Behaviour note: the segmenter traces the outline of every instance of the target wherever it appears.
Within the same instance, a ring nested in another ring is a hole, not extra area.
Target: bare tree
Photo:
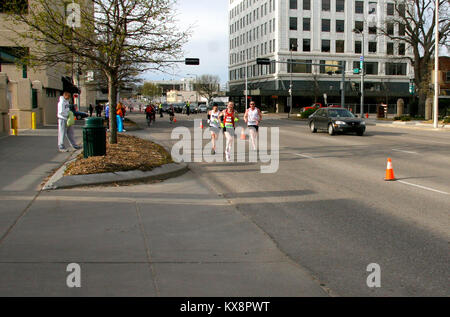
[[[74,16],[68,16],[61,0],[31,0],[28,10],[15,12],[9,15],[10,20],[19,25],[26,25],[26,30],[22,27],[11,27],[14,33],[18,44],[22,45],[30,40],[36,43],[25,61],[28,65],[35,66],[44,65],[51,66],[65,63],[70,64],[76,63],[85,69],[100,70],[107,79],[110,111],[114,115],[116,109],[118,88],[122,82],[144,71],[164,69],[171,66],[170,60],[180,57],[182,47],[187,41],[190,30],[180,31],[176,25],[175,14],[173,7],[175,1],[167,0],[80,0],[74,1],[80,5],[79,19],[81,24],[77,27],[70,27],[70,20]],[[110,118],[111,137],[110,143],[117,143],[117,133],[116,120],[112,114]],[[12,0],[11,0],[21,4],[22,0]]]
[[[218,76],[212,75],[201,75],[203,76],[198,77],[194,85],[195,90],[197,91],[200,96],[205,97],[208,101],[208,105],[212,100],[213,98],[218,96],[218,93],[220,89],[220,79]]]
[[[431,81],[431,74],[430,70],[431,64],[434,59],[435,45],[435,18],[436,13],[435,0],[395,0],[395,14],[387,18],[380,29],[381,34],[396,42],[402,42],[408,44],[413,53],[411,57],[403,57],[410,59],[414,68],[414,81],[417,88],[419,103],[419,114],[423,115],[425,111],[425,103]],[[450,23],[450,0],[439,0],[439,12],[440,18],[439,22],[440,44],[449,47]],[[399,32],[393,32],[393,26],[397,25]]]

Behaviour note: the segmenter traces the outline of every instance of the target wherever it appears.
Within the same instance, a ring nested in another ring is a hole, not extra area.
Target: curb
[[[139,170],[121,172],[70,176],[63,176],[67,165],[74,160],[70,160],[63,165],[47,182],[44,186],[42,190],[48,190],[67,189],[71,188],[95,185],[104,185],[116,183],[117,184],[135,181],[165,180],[170,178],[179,176],[187,172],[188,168],[187,164],[181,163],[183,164],[174,163],[168,164],[155,168],[151,171],[144,172]]]
[[[412,129],[420,130],[435,131],[450,131],[450,125],[441,125],[436,129],[433,127],[428,126],[421,124],[408,123],[404,124],[398,123],[394,124],[394,123],[389,124],[383,123],[375,123],[376,126],[385,127],[395,128]]]

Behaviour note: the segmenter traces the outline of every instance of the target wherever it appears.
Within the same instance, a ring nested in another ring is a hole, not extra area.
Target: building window
[[[406,70],[407,64],[405,63],[386,63],[386,75],[402,76],[406,75]]]
[[[311,19],[309,18],[303,18],[303,31],[310,31],[311,27]]]
[[[290,6],[289,4],[290,9],[292,9],[296,10],[298,7],[297,8],[298,4],[298,0],[290,0]]]
[[[363,14],[364,12],[364,1],[355,1],[355,13],[358,14]]]
[[[289,58],[288,63],[289,61],[288,68],[288,73],[312,73],[312,60],[290,60]],[[306,63],[304,64],[290,64],[290,62],[297,62]]]
[[[311,0],[303,0],[303,10],[310,10],[311,8]]]
[[[330,52],[330,40],[322,40],[322,44],[321,51],[324,52]]]
[[[344,12],[345,10],[345,0],[336,0],[336,12]]]
[[[386,31],[388,35],[394,35],[394,23],[387,23],[387,27]]]
[[[303,39],[303,51],[306,52],[310,52],[311,50],[311,46],[310,39]]]
[[[292,30],[297,30],[297,18],[295,17],[290,17],[289,24],[289,29]]]
[[[330,19],[322,19],[322,32],[330,32]]]
[[[365,62],[364,65],[365,70],[365,74],[370,75],[378,75],[378,62]],[[359,70],[360,66],[360,61],[354,61],[353,63],[353,67],[354,69],[358,68]]]
[[[298,43],[297,39],[295,38],[291,38],[289,41],[289,50],[292,51],[297,51]]]
[[[390,42],[388,42],[387,45],[387,55],[393,55],[394,53],[394,43]]]
[[[320,66],[320,73],[324,74],[327,73],[331,73],[340,74],[342,73],[341,68],[335,66],[339,65],[343,65],[341,61],[333,61],[327,60],[329,61],[322,60],[321,59],[320,64],[331,65],[329,66]]]
[[[399,5],[398,3],[397,9],[400,17],[405,17],[405,13],[406,9],[405,4],[401,3]]]
[[[399,23],[399,36],[405,36],[406,32],[406,28],[405,24]]]
[[[322,0],[322,11],[330,11],[331,6],[330,1],[331,0]]]
[[[336,53],[344,53],[345,49],[345,41],[343,40],[336,40]]]
[[[405,55],[406,47],[405,48],[405,43],[400,43],[398,49],[398,55],[403,56]]]
[[[376,36],[377,32],[377,28],[376,25],[372,25],[374,26],[369,26],[369,34],[375,34]]]
[[[360,54],[362,53],[362,42],[360,41],[355,41],[355,53]]]
[[[376,14],[377,3],[375,2],[369,2],[369,12],[367,13],[372,14]]]
[[[345,31],[345,27],[344,20],[336,20],[336,32],[339,33],[343,33]]]
[[[377,42],[369,42],[369,53],[376,53],[377,51]]]
[[[392,3],[388,3],[387,6],[387,15],[389,16],[393,16],[394,14],[394,4]]]
[[[360,32],[364,32],[364,22],[362,21],[355,21],[355,29],[359,31]]]

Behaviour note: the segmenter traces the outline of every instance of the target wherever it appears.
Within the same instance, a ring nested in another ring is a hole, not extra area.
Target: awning
[[[73,84],[71,77],[65,76],[63,78],[62,76],[63,87],[63,91],[67,91],[71,93],[72,94],[80,94],[81,92],[81,91],[78,87]]]

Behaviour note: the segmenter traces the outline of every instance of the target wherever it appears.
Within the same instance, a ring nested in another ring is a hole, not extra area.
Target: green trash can
[[[104,123],[103,118],[99,118],[95,117],[86,119],[85,125],[83,128],[83,140],[84,158],[95,156],[106,156],[106,128],[104,127]]]

